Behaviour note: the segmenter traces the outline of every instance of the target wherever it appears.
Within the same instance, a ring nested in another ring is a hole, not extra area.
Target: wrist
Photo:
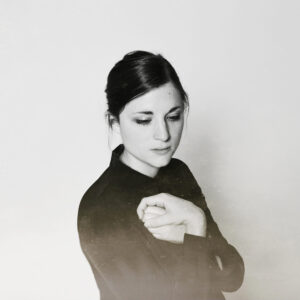
[[[185,223],[186,227],[186,233],[189,234],[204,237],[206,237],[206,218],[204,212],[198,207],[194,205],[193,209],[191,210]]]

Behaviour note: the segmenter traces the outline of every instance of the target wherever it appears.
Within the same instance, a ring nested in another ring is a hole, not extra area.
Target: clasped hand
[[[138,206],[137,211],[139,218],[143,221],[145,226],[152,234],[155,238],[175,243],[183,243],[185,233],[205,237],[206,233],[206,219],[203,210],[189,201],[166,193],[161,193],[156,195],[143,198]]]

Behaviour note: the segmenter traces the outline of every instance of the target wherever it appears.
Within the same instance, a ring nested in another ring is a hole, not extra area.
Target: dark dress
[[[241,286],[244,275],[244,266],[243,261],[237,250],[224,239],[212,217],[200,188],[189,169],[182,161],[172,158],[169,164],[165,167],[160,168],[158,173],[153,179],[132,169],[120,161],[119,157],[124,148],[121,144],[113,151],[110,165],[95,183],[87,190],[81,201],[78,214],[78,231],[82,249],[93,271],[101,296],[101,300],[219,300],[224,299],[222,291],[235,291]],[[193,202],[204,210],[207,220],[207,238],[185,234],[184,244],[175,244],[154,238],[139,219],[136,210],[142,198],[164,192]],[[218,264],[215,256],[219,256],[222,263],[222,270]]]

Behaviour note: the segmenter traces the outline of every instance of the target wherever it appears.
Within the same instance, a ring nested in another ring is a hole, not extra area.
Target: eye
[[[151,119],[136,119],[134,120],[137,124],[142,125],[146,125],[150,123],[151,121]]]
[[[181,114],[175,114],[177,115],[168,116],[167,118],[171,121],[176,121],[180,120],[181,116]]]

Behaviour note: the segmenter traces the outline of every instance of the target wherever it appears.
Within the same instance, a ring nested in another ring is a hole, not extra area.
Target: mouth
[[[171,149],[170,145],[169,147],[162,148],[158,148],[152,149],[151,150],[158,154],[164,154],[168,153]]]

